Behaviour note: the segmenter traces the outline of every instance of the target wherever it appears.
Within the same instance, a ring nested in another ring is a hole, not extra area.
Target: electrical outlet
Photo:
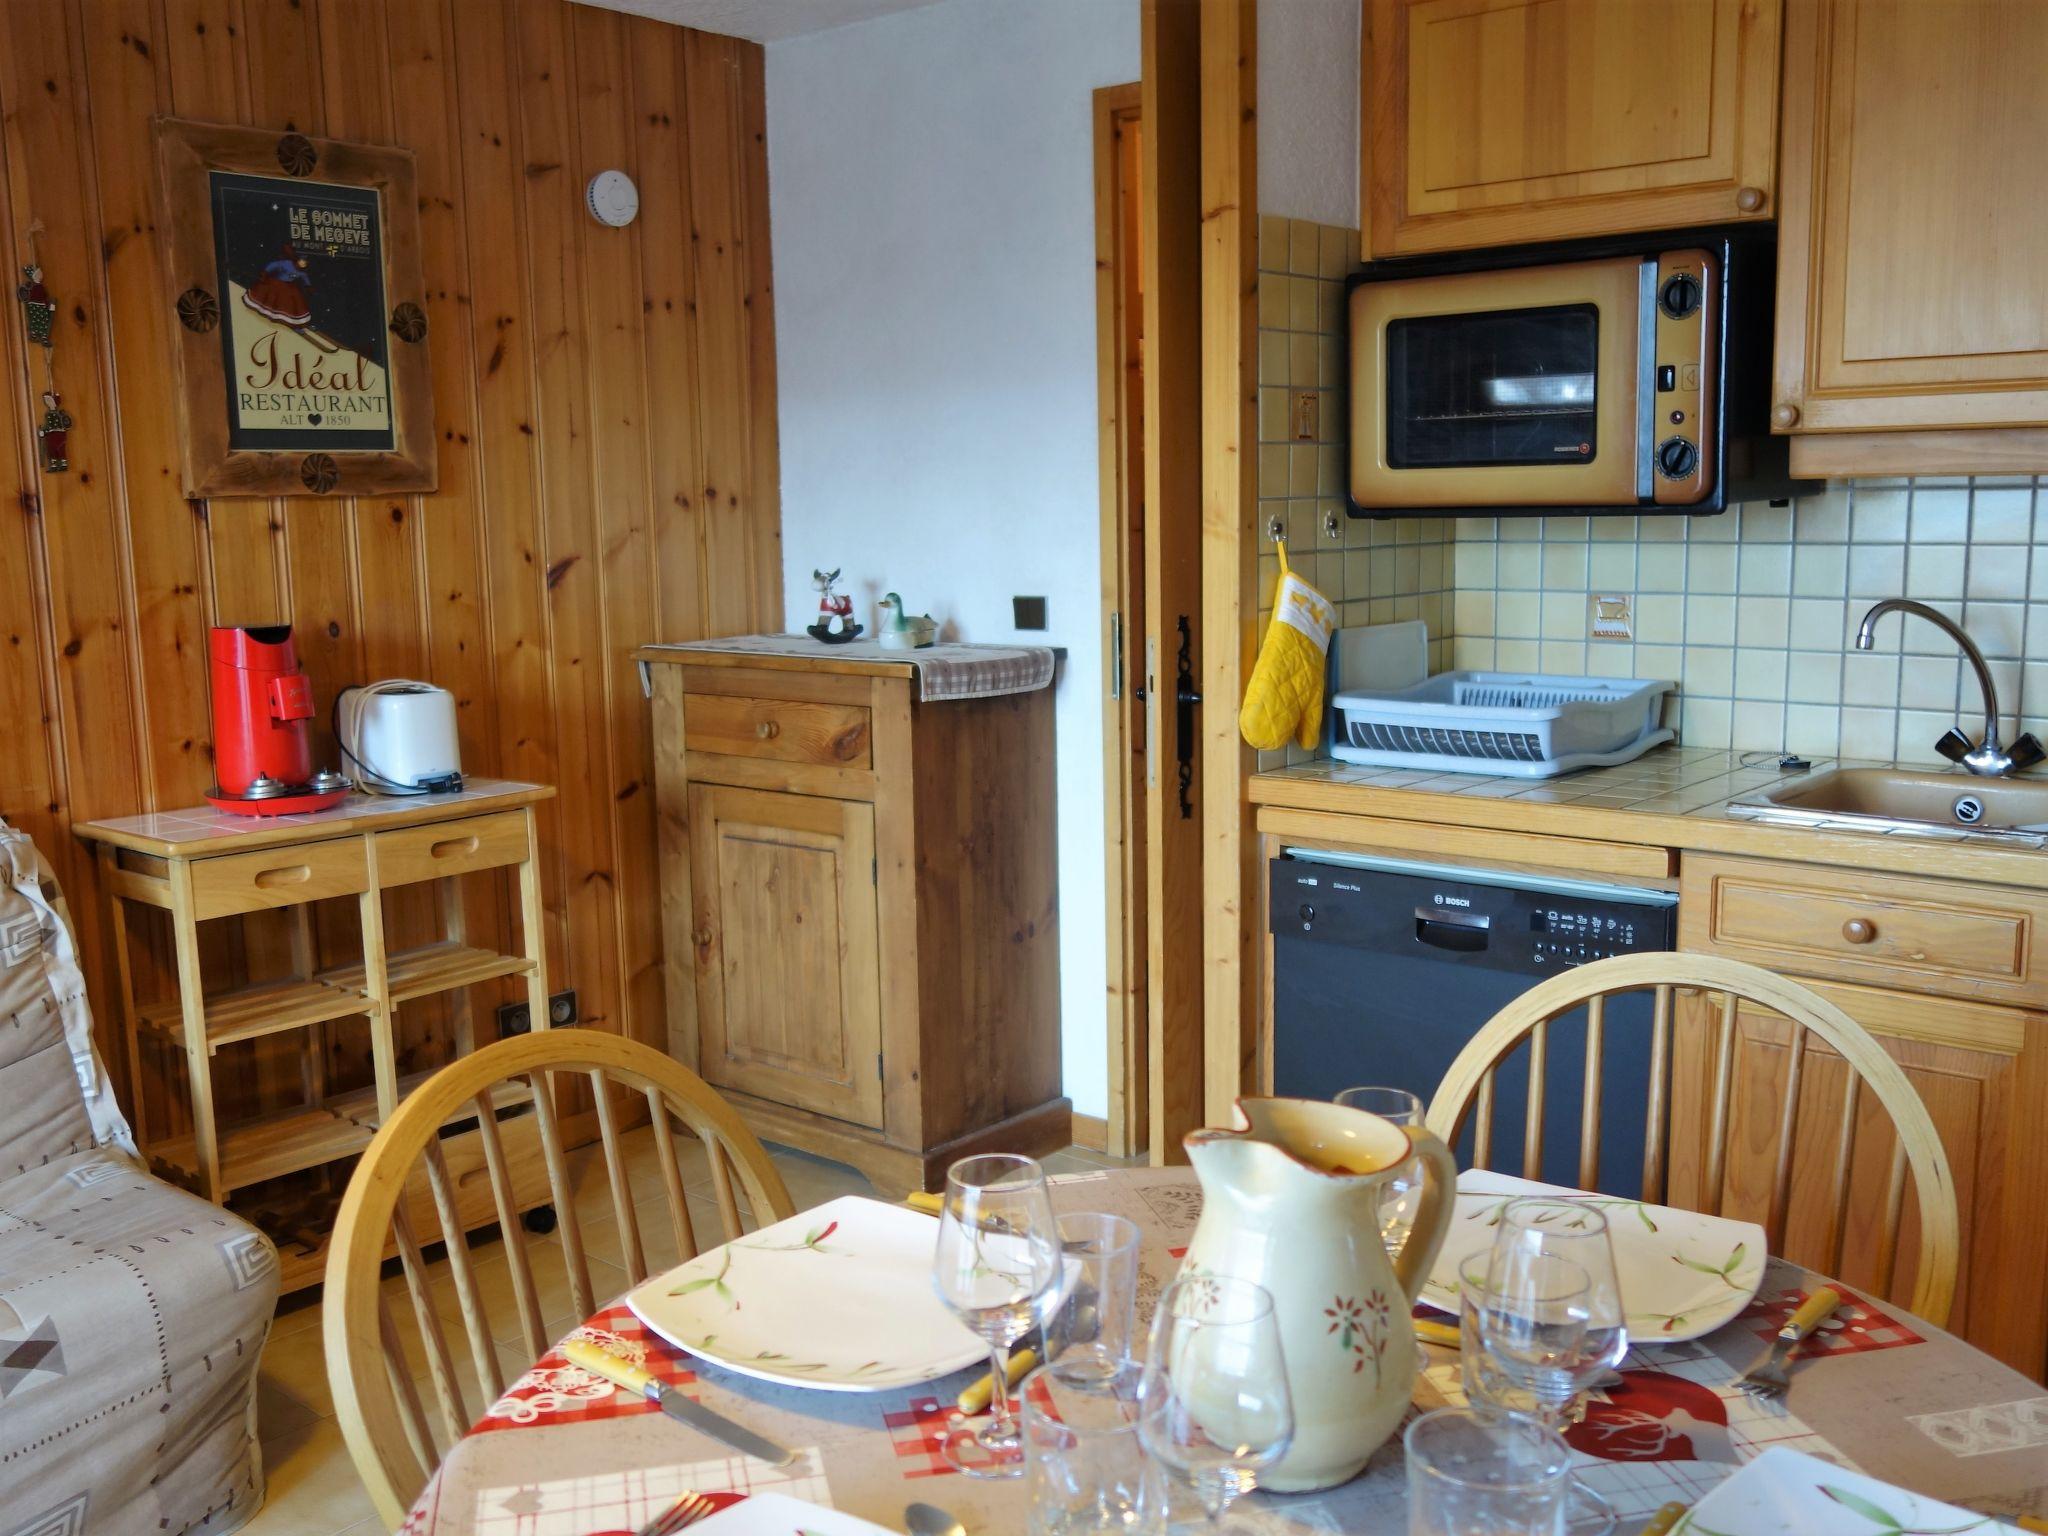
[[[1589,637],[1594,640],[1627,641],[1633,638],[1632,595],[1591,594],[1589,600]]]
[[[504,1038],[530,1032],[533,1027],[529,1002],[522,1000],[499,1004],[495,1011],[499,1037]],[[577,995],[573,988],[550,995],[548,1012],[550,1027],[563,1027],[576,1024],[580,1017]]]
[[[1013,625],[1015,629],[1043,631],[1047,626],[1047,599],[1042,596],[1013,596]]]

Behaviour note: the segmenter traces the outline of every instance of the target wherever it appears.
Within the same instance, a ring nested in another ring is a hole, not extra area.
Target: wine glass
[[[1398,1254],[1414,1221],[1421,1183],[1420,1161],[1412,1156],[1400,1163],[1394,1173],[1382,1185],[1378,1211],[1383,1243],[1390,1256]],[[1424,1124],[1424,1106],[1419,1098],[1409,1090],[1384,1086],[1361,1086],[1347,1089],[1335,1095],[1335,1104],[1371,1113],[1399,1127],[1418,1126]]]
[[[1544,1254],[1517,1256],[1517,1262],[1502,1267],[1497,1256],[1473,1310],[1485,1359],[1505,1384],[1525,1395],[1539,1419],[1553,1428],[1565,1418],[1580,1388],[1584,1358],[1602,1346],[1589,1338],[1591,1281],[1586,1271],[1573,1261]]]
[[[1247,1281],[1199,1272],[1179,1277],[1163,1294],[1154,1313],[1140,1389],[1140,1435],[1147,1449],[1175,1480],[1195,1494],[1213,1526],[1237,1497],[1255,1487],[1260,1474],[1281,1460],[1294,1440],[1294,1416],[1273,1297],[1262,1287]]]
[[[1562,1424],[1580,1395],[1621,1363],[1628,1350],[1625,1316],[1607,1218],[1597,1206],[1582,1202],[1539,1197],[1512,1201],[1501,1211],[1488,1278],[1489,1293],[1482,1314],[1482,1333],[1493,1315],[1505,1313],[1519,1301],[1529,1314],[1520,1331],[1540,1351],[1539,1332],[1547,1329],[1553,1358],[1539,1366],[1527,1355],[1518,1366],[1512,1361],[1515,1345],[1503,1334],[1498,1353],[1493,1342],[1487,1346],[1504,1372],[1536,1398],[1538,1416],[1553,1428]],[[1557,1316],[1561,1306],[1556,1295],[1568,1266],[1585,1277],[1581,1298],[1562,1310],[1584,1312],[1575,1346],[1560,1348],[1575,1325]],[[1618,1518],[1607,1499],[1575,1475],[1571,1485],[1603,1531],[1613,1530]]]
[[[967,1328],[990,1344],[992,1392],[989,1420],[978,1432],[964,1425],[947,1436],[942,1451],[955,1470],[982,1478],[1021,1477],[1023,1469],[1020,1431],[1007,1388],[1010,1350],[1055,1310],[1061,1298],[1061,1240],[1041,1167],[1031,1158],[1004,1154],[966,1158],[949,1168],[933,1265],[935,1291]]]

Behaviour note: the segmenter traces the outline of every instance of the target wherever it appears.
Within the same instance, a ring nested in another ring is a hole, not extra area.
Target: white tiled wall
[[[1337,604],[1343,626],[1423,619],[1430,629],[1432,670],[1451,665],[1451,525],[1448,519],[1353,520],[1345,516],[1342,478],[1346,397],[1342,385],[1342,278],[1356,262],[1358,230],[1268,216],[1261,220],[1260,250],[1259,581],[1261,632],[1268,616],[1279,567],[1271,531],[1276,522],[1284,535],[1290,566]],[[1306,390],[1316,393],[1318,429],[1314,443],[1297,442],[1292,435],[1291,399]],[[1258,755],[1261,769],[1305,760],[1311,755],[1292,747]]]
[[[1880,621],[1872,653],[1853,651],[1856,627],[1870,603],[1889,595],[1919,598],[1963,623],[1990,660],[2009,734],[2016,716],[2037,733],[2048,726],[2048,547],[2033,549],[2038,515],[2048,542],[2048,500],[2027,477],[1868,480],[1835,484],[1788,507],[1748,504],[1717,517],[1459,519],[1456,532],[1452,629],[1455,666],[1674,679],[1680,683],[1679,738],[1689,745],[1938,762],[1931,745],[1959,716],[1973,737],[1982,725],[1978,690],[1948,637],[1923,621],[1890,616]],[[1591,595],[1630,596],[1634,611],[1634,643],[1588,641]]]

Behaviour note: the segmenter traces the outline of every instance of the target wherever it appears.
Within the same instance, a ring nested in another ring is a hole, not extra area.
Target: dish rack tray
[[[1344,691],[1333,699],[1333,757],[1349,763],[1535,778],[1550,777],[1584,767],[1617,765],[1673,738],[1675,732],[1661,724],[1663,698],[1676,684],[1665,681],[1612,680],[1583,677],[1454,671],[1396,691]]]

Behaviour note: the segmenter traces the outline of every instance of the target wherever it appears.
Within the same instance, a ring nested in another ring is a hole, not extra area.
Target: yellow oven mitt
[[[1288,568],[1284,545],[1279,547],[1280,578],[1277,585],[1272,617],[1241,706],[1239,724],[1246,743],[1259,750],[1279,749],[1291,739],[1305,750],[1314,748],[1321,736],[1327,648],[1335,625],[1335,608],[1323,594]]]

